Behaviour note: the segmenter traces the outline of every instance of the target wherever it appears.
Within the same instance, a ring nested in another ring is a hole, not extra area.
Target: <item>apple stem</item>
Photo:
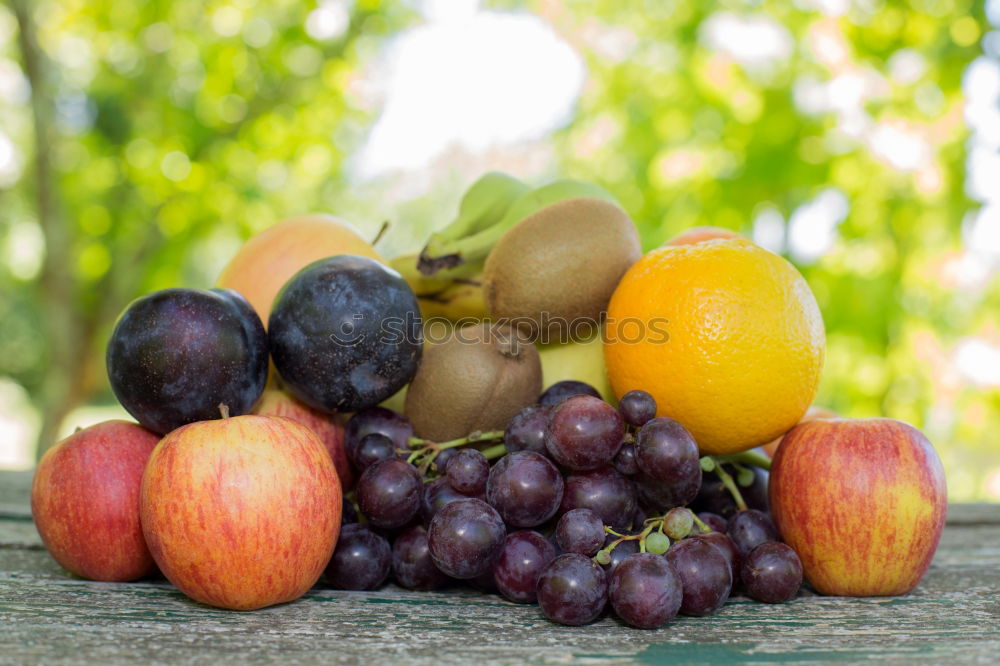
[[[717,475],[723,484],[732,496],[740,511],[744,511],[748,508],[740,491],[733,479],[723,468],[721,464],[717,464],[714,470]]]
[[[770,470],[772,462],[767,456],[751,451],[745,451],[740,453],[717,456],[712,456],[717,463],[741,463],[754,466],[766,470]]]
[[[230,411],[228,407],[225,403],[219,403],[218,408],[222,419],[226,419],[230,418]]]

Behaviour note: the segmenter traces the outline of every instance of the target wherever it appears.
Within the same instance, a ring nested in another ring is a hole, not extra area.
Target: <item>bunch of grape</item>
[[[401,587],[430,591],[459,580],[519,603],[537,603],[546,618],[569,626],[590,623],[610,606],[625,623],[642,628],[660,627],[679,613],[700,616],[716,612],[732,594],[742,592],[759,601],[776,604],[794,598],[802,582],[801,562],[793,550],[781,542],[767,511],[767,472],[738,462],[700,457],[697,445],[680,422],[655,417],[656,403],[648,393],[636,390],[624,395],[617,409],[601,399],[595,389],[579,382],[559,382],[512,419],[504,432],[477,433],[453,442],[435,443],[415,438],[407,418],[385,408],[369,408],[352,416],[344,438],[349,458],[360,475],[356,488],[345,500],[344,528],[327,571],[327,580],[335,589],[375,589],[392,576]]]

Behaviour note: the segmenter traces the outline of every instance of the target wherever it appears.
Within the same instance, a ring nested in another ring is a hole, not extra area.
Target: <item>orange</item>
[[[318,259],[341,254],[360,255],[385,263],[369,243],[359,236],[349,224],[333,216],[322,214],[312,214],[289,218],[270,227],[252,237],[245,243],[222,271],[216,286],[235,290],[243,295],[258,312],[266,328],[273,301],[285,283],[301,269]]]
[[[690,431],[704,453],[727,455],[767,443],[789,430],[802,418],[815,396],[824,357],[825,336],[821,313],[807,282],[788,261],[746,240],[712,240],[690,245],[660,247],[644,256],[624,275],[609,303],[605,328],[605,361],[612,386],[617,397],[637,388],[651,393],[658,403],[657,415],[675,418]]]
[[[672,246],[692,244],[708,240],[719,239],[742,239],[745,237],[732,230],[711,226],[698,226],[686,230],[666,242],[664,246]]]

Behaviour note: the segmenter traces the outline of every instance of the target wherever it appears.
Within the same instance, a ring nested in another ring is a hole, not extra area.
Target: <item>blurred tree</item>
[[[42,416],[38,455],[54,442],[57,429],[68,412],[106,388],[102,350],[114,318],[133,297],[150,290],[183,284],[210,285],[217,265],[205,266],[212,248],[231,244],[289,212],[327,208],[344,186],[337,177],[348,153],[361,139],[368,112],[360,110],[350,93],[359,54],[371,54],[381,38],[409,20],[410,11],[371,0],[355,2],[350,13],[310,15],[310,8],[287,0],[250,12],[240,6],[207,2],[149,3],[130,5],[108,2],[42,2],[11,0],[21,66],[30,88],[31,147],[23,146],[35,166],[6,204],[5,225],[27,218],[40,230],[45,255],[39,270],[25,281],[7,274],[3,278],[14,297],[1,308],[10,335],[0,341],[1,374],[10,374],[29,390]]]

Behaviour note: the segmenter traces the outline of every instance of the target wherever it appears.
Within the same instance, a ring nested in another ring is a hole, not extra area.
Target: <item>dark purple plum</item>
[[[391,564],[391,551],[388,541],[364,525],[358,524],[350,524],[342,527],[335,550],[326,570],[326,579],[333,588],[347,590],[368,590],[375,589],[382,585],[389,573]]]
[[[607,603],[607,577],[605,571],[590,558],[574,553],[568,553],[556,557],[542,573],[537,582],[537,600],[545,617],[555,622],[566,625],[582,625],[592,622],[600,615]]]
[[[417,299],[408,284],[399,274],[373,259],[351,255],[338,255],[313,262],[292,277],[275,299],[268,323],[268,334],[272,359],[285,384],[295,396],[312,407],[330,412],[358,411],[375,405],[393,395],[413,377],[422,353],[422,326]]]
[[[530,451],[521,451],[505,455],[495,464],[489,474],[487,485],[487,500],[500,514],[505,522],[514,527],[534,527],[542,524],[555,515],[563,499],[564,481],[557,468],[548,458]]]
[[[571,473],[566,477],[560,512],[564,513],[577,508],[589,508],[599,516],[603,523],[618,531],[626,530],[630,527],[637,505],[635,490],[631,481],[623,476],[611,466],[605,466],[588,472]]]
[[[556,556],[556,549],[547,539],[537,532],[530,530],[521,530],[507,535],[503,549],[493,566],[493,578],[498,591],[506,598],[517,603],[534,603],[537,599],[536,587],[538,578],[542,572]]]
[[[505,524],[496,510],[488,504],[478,499],[467,498],[448,503],[436,513],[429,526],[428,535],[429,551],[434,564],[447,575],[460,579],[470,579],[491,572],[493,564],[502,551],[506,534]]]
[[[673,567],[665,557],[648,552],[630,555],[616,567],[610,576],[608,591],[610,601],[614,610],[623,621],[635,627],[649,629],[660,627],[676,616],[681,606],[683,595],[681,580]]]
[[[539,399],[539,404],[543,406],[552,406],[557,404],[569,397],[576,395],[588,395],[597,398],[601,398],[600,393],[592,386],[584,382],[573,380],[563,380],[553,384],[542,393]]]
[[[268,366],[267,335],[257,314],[242,296],[231,290],[164,289],[133,301],[118,319],[107,346],[106,363],[111,388],[121,404],[141,425],[161,435],[188,423],[221,418],[220,405],[225,405],[232,416],[248,413],[262,394],[267,378]]]
[[[430,590],[440,588],[448,582],[448,577],[435,566],[430,556],[426,529],[419,525],[407,529],[395,539],[392,548],[392,570],[396,582],[404,588],[418,590]]]

